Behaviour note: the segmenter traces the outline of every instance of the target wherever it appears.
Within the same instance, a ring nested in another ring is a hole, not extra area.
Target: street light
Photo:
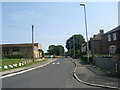
[[[69,44],[69,54],[71,57],[71,50],[70,41],[68,42]]]
[[[81,4],[79,5],[84,7],[84,9],[85,21],[86,34],[87,46],[87,53],[88,59],[87,57],[88,60],[88,64],[89,62],[89,50],[88,37],[87,26],[87,22],[86,13],[86,9],[85,4]]]

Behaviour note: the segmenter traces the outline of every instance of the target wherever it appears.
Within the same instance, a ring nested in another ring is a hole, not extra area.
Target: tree
[[[68,53],[67,54],[71,56],[73,56],[74,54],[74,50],[75,48],[75,57],[79,57],[81,53],[81,44],[84,43],[85,43],[85,41],[84,37],[80,34],[75,34],[77,35],[74,35],[67,40],[66,43],[66,48],[68,49]]]
[[[57,45],[55,48],[55,54],[58,56],[62,56],[64,53],[64,47],[61,45]]]
[[[50,55],[54,55],[55,53],[54,54],[55,50],[55,47],[57,46],[53,45],[51,45],[47,48],[49,49],[47,50]]]
[[[40,50],[38,51],[42,53],[42,57],[44,57],[44,51],[42,49],[38,49]]]
[[[49,55],[55,55],[60,56],[64,54],[64,47],[61,45],[56,45],[58,46],[52,45],[49,46],[47,52],[48,50]]]

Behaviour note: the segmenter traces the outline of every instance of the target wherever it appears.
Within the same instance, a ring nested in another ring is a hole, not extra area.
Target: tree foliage
[[[44,57],[44,51],[42,49],[38,49],[40,50],[38,51],[42,53],[42,57]]]
[[[79,57],[81,52],[81,44],[84,43],[85,43],[85,41],[84,37],[80,34],[75,34],[77,35],[74,35],[68,39],[67,39],[66,43],[66,47],[68,50],[68,55],[73,56],[74,54],[74,49],[75,51],[75,57]]]
[[[47,50],[50,55],[54,55],[55,53],[55,47],[57,46],[53,45],[51,45],[47,48],[49,49]]]
[[[49,55],[53,55],[62,56],[64,53],[64,47],[61,45],[56,45],[58,46],[52,45],[49,46],[47,52],[48,50]]]

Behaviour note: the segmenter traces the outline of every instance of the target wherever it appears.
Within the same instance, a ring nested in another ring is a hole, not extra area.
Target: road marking
[[[3,78],[4,78],[16,75],[20,74],[33,70],[47,65],[56,60],[56,59],[49,62],[39,66],[32,68],[19,72],[10,74],[3,76],[0,77],[0,79]]]
[[[51,63],[54,64],[56,63]]]

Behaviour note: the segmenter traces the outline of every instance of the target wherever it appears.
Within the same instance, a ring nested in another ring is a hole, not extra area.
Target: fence
[[[93,57],[93,64],[94,64],[99,67],[114,74],[119,73],[120,75],[119,71],[120,73],[120,60],[116,60],[112,58],[98,57]]]

